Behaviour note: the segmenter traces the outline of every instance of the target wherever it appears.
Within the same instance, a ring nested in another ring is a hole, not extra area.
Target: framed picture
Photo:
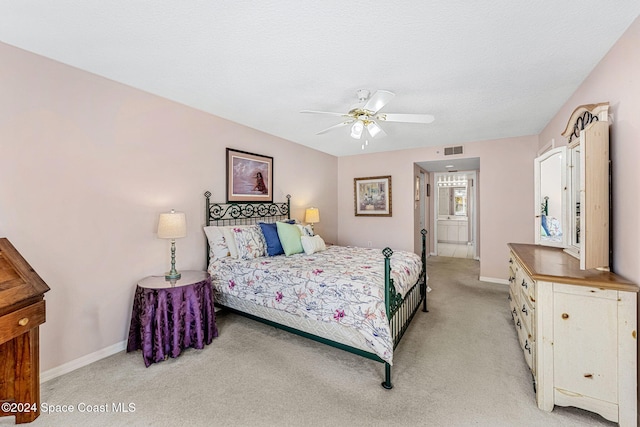
[[[392,216],[392,207],[391,176],[377,176],[379,177],[354,178],[354,194],[355,216]]]
[[[226,148],[227,158],[226,166],[227,184],[227,202],[273,202],[273,159],[272,157]]]

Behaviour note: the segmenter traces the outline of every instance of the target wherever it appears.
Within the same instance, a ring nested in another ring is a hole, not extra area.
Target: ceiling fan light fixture
[[[351,137],[355,139],[360,139],[362,135],[364,127],[364,124],[360,121],[358,120],[352,125],[351,130]]]
[[[369,122],[366,127],[367,131],[368,131],[372,138],[374,138],[380,133],[382,129],[374,122]]]
[[[354,105],[345,113],[310,110],[302,110],[301,113],[307,113],[322,114],[343,117],[342,122],[320,131],[318,135],[326,133],[336,128],[349,126],[350,130],[350,135],[353,139],[362,140],[362,133],[368,133],[367,137],[376,138],[381,138],[387,135],[384,129],[378,123],[378,121],[408,123],[431,123],[434,119],[433,115],[423,114],[380,113],[381,109],[395,96],[394,93],[387,90],[378,90],[372,94],[369,90],[363,89],[357,90],[358,103]],[[361,145],[366,148],[367,143]]]

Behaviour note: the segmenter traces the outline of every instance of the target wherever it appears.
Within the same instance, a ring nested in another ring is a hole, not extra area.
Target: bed
[[[211,192],[206,192],[205,233],[207,237],[207,263],[214,291],[216,306],[285,330],[382,363],[385,367],[384,389],[392,389],[391,370],[394,351],[419,308],[427,312],[427,282],[425,250],[426,230],[422,230],[422,256],[410,252],[327,245],[314,233],[312,228],[295,223],[290,217],[290,195],[284,203],[211,203]],[[279,242],[283,248],[273,248]],[[274,229],[278,238],[273,237]]]

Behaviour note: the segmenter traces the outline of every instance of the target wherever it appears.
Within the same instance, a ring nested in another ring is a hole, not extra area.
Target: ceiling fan
[[[386,90],[379,90],[370,96],[370,91],[365,89],[361,89],[357,91],[358,103],[352,106],[347,113],[330,112],[309,110],[302,110],[301,113],[323,114],[344,117],[342,122],[320,131],[316,134],[323,134],[332,130],[350,125],[350,136],[355,139],[361,139],[362,135],[366,132],[373,138],[378,137],[382,137],[387,134],[377,122],[391,122],[414,123],[428,124],[434,121],[434,116],[427,114],[413,114],[381,113],[380,111],[396,94]]]

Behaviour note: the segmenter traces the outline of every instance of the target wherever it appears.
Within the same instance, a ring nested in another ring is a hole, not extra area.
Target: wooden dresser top
[[[50,289],[46,284],[27,262],[6,238],[0,238],[0,315],[18,308],[28,302],[38,299],[42,299],[43,294]]]
[[[594,269],[580,270],[580,261],[559,248],[528,244],[509,243],[508,246],[531,278],[535,280],[571,284],[632,292],[639,292],[637,285],[611,272]]]

